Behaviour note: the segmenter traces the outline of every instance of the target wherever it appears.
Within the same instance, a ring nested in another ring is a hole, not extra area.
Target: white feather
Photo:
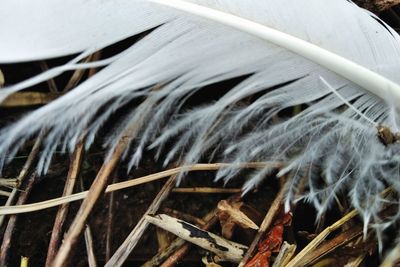
[[[348,194],[354,207],[360,211],[366,223],[372,220],[379,227],[390,225],[400,219],[397,215],[385,220],[378,216],[384,204],[378,193],[387,185],[392,185],[396,192],[400,192],[400,167],[399,144],[384,146],[378,139],[375,124],[385,124],[394,130],[398,129],[398,110],[400,101],[400,36],[373,15],[344,0],[235,0],[159,1],[43,0],[34,2],[26,0],[3,0],[0,12],[0,30],[2,37],[0,44],[0,62],[9,63],[49,58],[81,53],[65,65],[50,70],[27,81],[1,89],[1,98],[72,69],[108,66],[66,95],[26,116],[16,123],[4,129],[0,135],[0,155],[14,155],[26,140],[42,131],[48,131],[38,169],[45,172],[58,145],[72,150],[82,134],[88,134],[86,148],[90,147],[98,131],[115,111],[132,100],[147,97],[146,103],[132,108],[105,142],[106,148],[111,151],[129,124],[136,123],[140,131],[130,151],[130,167],[138,165],[146,147],[158,149],[158,156],[167,143],[173,141],[173,147],[166,152],[165,163],[178,159],[191,163],[198,162],[205,155],[214,155],[214,159],[239,162],[248,161],[282,160],[289,163],[280,173],[293,172],[287,196],[288,203],[294,201],[300,182],[305,179],[307,187],[302,199],[310,200],[318,210],[320,215],[328,209],[338,194]],[[214,102],[187,110],[183,108],[190,96],[207,86],[234,78],[247,76],[243,80]],[[111,58],[87,64],[79,63],[83,57],[129,36],[153,30],[128,49]],[[310,105],[307,109],[294,117],[274,125],[271,120],[278,112],[299,104]],[[263,169],[246,182],[246,191],[256,186],[271,170]],[[231,179],[239,170],[225,169],[219,172],[217,178]],[[241,105],[241,101],[255,95],[259,96],[247,106]],[[342,112],[337,111],[345,104],[353,107]],[[153,85],[163,85],[160,91],[152,91]]]

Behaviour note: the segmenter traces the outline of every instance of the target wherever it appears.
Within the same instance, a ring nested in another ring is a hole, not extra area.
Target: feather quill
[[[136,122],[141,132],[127,152],[130,167],[137,166],[146,148],[154,149],[162,156],[165,145],[173,140],[173,145],[164,158],[164,164],[178,158],[189,164],[199,162],[204,155],[215,155],[208,160],[222,160],[235,162],[277,160],[289,162],[282,172],[293,172],[287,195],[287,203],[300,200],[295,198],[299,183],[305,180],[307,187],[301,198],[310,201],[318,210],[320,216],[328,209],[338,194],[348,194],[352,204],[362,214],[366,226],[373,220],[375,229],[381,230],[398,221],[400,213],[388,218],[381,218],[379,214],[385,202],[379,194],[385,186],[391,185],[396,193],[400,192],[400,144],[383,145],[377,137],[376,124],[384,124],[394,131],[398,130],[400,50],[400,36],[372,14],[345,0],[266,0],[130,1],[42,0],[34,3],[26,0],[4,0],[0,12],[0,30],[4,41],[0,42],[0,62],[9,63],[50,58],[80,53],[65,65],[57,67],[21,83],[1,89],[0,99],[68,70],[98,66],[106,66],[100,72],[57,100],[27,115],[18,122],[7,127],[0,132],[0,155],[14,156],[27,139],[41,132],[47,132],[38,170],[45,173],[57,146],[72,152],[81,135],[87,135],[86,148],[90,147],[99,130],[115,111],[135,99],[147,98],[146,105],[139,105],[128,112],[118,128],[106,138],[105,147],[111,151],[127,125]],[[184,109],[186,101],[194,94],[203,91],[206,86],[238,77],[247,77],[214,102],[190,109]],[[81,63],[81,59],[93,52],[123,39],[150,30],[148,34],[129,48],[113,57],[90,63]],[[278,123],[272,123],[272,117],[281,111],[302,103],[309,107],[299,114]],[[262,181],[272,170],[266,167],[249,178],[244,189],[249,190]],[[216,179],[230,179],[237,174],[238,169],[222,169]],[[257,99],[244,106],[241,101],[256,95]],[[339,112],[339,107],[350,104],[352,108]],[[161,90],[153,91],[153,85],[162,85]]]

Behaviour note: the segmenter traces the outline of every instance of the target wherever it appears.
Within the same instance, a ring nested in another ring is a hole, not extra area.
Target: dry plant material
[[[245,255],[238,266],[241,267],[245,266],[246,264],[252,257],[261,239],[265,234],[267,230],[271,225],[273,221],[273,219],[277,216],[282,204],[284,197],[285,191],[286,193],[287,182],[285,182],[278,193],[271,205],[271,206],[266,215],[258,231],[258,232]]]
[[[112,251],[112,239],[113,235],[112,232],[114,224],[114,219],[115,199],[115,192],[111,192],[109,195],[108,202],[107,224],[106,237],[106,250],[105,255],[106,253],[105,260],[106,262],[110,259]],[[115,172],[113,179],[113,184],[117,183],[118,179],[118,178]]]
[[[305,264],[310,264],[314,263],[326,255],[338,248],[346,244],[363,233],[363,228],[360,226],[355,226],[343,232],[336,236],[332,239],[324,242],[316,249],[312,251],[303,258],[301,262],[297,263],[301,266]]]
[[[72,223],[60,248],[54,260],[54,266],[66,266],[68,260],[72,251],[76,244],[80,235],[84,229],[86,221],[94,206],[97,201],[106,188],[108,180],[112,172],[114,171],[118,164],[128,143],[127,138],[129,138],[127,134],[131,132],[132,128],[131,126],[126,134],[118,143],[109,160],[104,163],[97,175],[89,190],[87,197],[84,200]]]
[[[69,204],[64,204],[59,208],[57,213],[55,219],[49,244],[47,256],[46,261],[46,267],[50,267],[51,266],[58,249],[62,237],[63,227],[67,214],[68,214]],[[73,153],[71,157],[69,170],[64,188],[63,195],[64,196],[72,194],[76,181],[78,177],[84,152],[84,145],[82,139],[78,144]]]
[[[190,248],[192,244],[182,240],[184,239],[176,238],[170,245],[167,249],[158,253],[150,260],[141,266],[144,267],[158,266],[165,267],[170,267],[174,266],[178,262],[186,255]],[[214,210],[209,213],[202,219],[206,223],[200,228],[203,230],[208,230],[216,224],[218,220],[215,215],[216,211]]]
[[[122,266],[126,259],[130,254],[135,247],[141,237],[148,226],[148,222],[145,217],[148,214],[154,214],[159,208],[161,204],[168,196],[170,192],[175,185],[176,181],[176,175],[169,178],[155,198],[145,213],[135,227],[128,236],[118,249],[106,264],[105,267],[113,267]]]
[[[35,142],[31,151],[17,178],[18,182],[19,185],[23,183],[28,174],[28,172],[31,166],[39,152],[40,145],[42,141],[41,137],[38,137]],[[5,208],[10,207],[13,203],[18,191],[18,188],[13,188],[13,189],[6,202],[3,207],[0,207],[1,208]],[[4,219],[4,215],[0,215],[0,227],[2,226]]]
[[[206,222],[202,219],[194,216],[190,214],[186,213],[176,210],[168,208],[163,208],[162,211],[167,214],[173,217],[181,219],[197,225],[200,226],[202,226],[206,224]]]
[[[1,107],[23,107],[37,105],[44,105],[54,100],[60,96],[60,94],[58,93],[52,93],[32,92],[19,92],[12,94],[9,96],[2,102],[0,104]]]
[[[0,186],[6,187],[17,188],[19,185],[19,183],[18,179],[8,178],[0,178]]]
[[[86,72],[86,70],[84,69],[79,69],[75,70],[70,79],[65,87],[62,91],[64,93],[70,90],[78,85],[78,84],[82,79],[82,78]],[[95,53],[86,58],[83,62],[83,63],[87,63],[92,61],[96,61],[100,59],[101,57],[101,51],[99,51]],[[97,69],[95,68],[91,68],[90,70],[89,68],[88,77],[89,77],[93,76],[97,71]]]
[[[276,219],[272,228],[268,233],[264,239],[258,245],[258,249],[257,254],[244,266],[249,267],[259,267],[263,266],[268,267],[270,258],[274,252],[279,252],[283,239],[284,227],[290,225],[292,220],[292,214],[290,213],[283,214]]]
[[[46,82],[51,93],[55,93],[59,92],[59,91],[56,84],[54,79],[48,79]],[[48,65],[46,61],[41,61],[40,64],[40,66],[43,72],[44,72],[50,69],[49,68]]]
[[[392,267],[397,265],[400,264],[400,244],[397,244],[388,254],[385,258],[380,267]]]
[[[275,260],[272,266],[273,267],[285,267],[286,265],[290,260],[293,256],[296,250],[297,246],[294,244],[290,244],[285,241],[284,241],[282,245],[278,255]]]
[[[175,193],[190,193],[209,194],[232,194],[241,193],[242,191],[242,189],[232,188],[222,188],[202,187],[194,187],[192,188],[174,188],[173,191]]]
[[[7,191],[1,190],[0,191],[0,196],[3,196],[7,197],[11,196],[11,193]]]
[[[202,264],[203,262],[206,267],[222,267],[222,266],[218,264],[214,257],[211,256],[213,255],[207,255],[202,257]]]
[[[179,173],[183,171],[189,172],[192,171],[208,171],[217,170],[221,168],[227,167],[249,169],[263,168],[267,166],[275,167],[282,166],[282,163],[276,162],[255,162],[251,163],[234,164],[226,163],[195,164],[188,166],[183,166],[152,174],[107,186],[105,192],[107,193],[120,190],[142,184],[168,177]],[[89,191],[82,192],[63,197],[56,198],[49,200],[25,205],[11,206],[13,207],[6,206],[0,207],[0,215],[16,214],[37,211],[53,207],[67,203],[83,199],[89,194]]]
[[[329,234],[338,229],[350,220],[355,217],[358,213],[356,210],[353,210],[347,214],[342,218],[341,219],[330,226],[326,228],[317,236],[299,253],[288,263],[287,267],[297,267],[304,266],[300,264],[303,263],[304,258],[321,244]]]
[[[202,230],[199,228],[182,220],[176,219],[165,214],[160,214],[151,216],[146,214],[146,220],[155,225],[166,230],[171,232],[183,239],[194,244],[198,245],[204,249],[214,253],[224,260],[232,262],[240,262],[243,257],[246,250],[248,249],[247,246],[230,241],[216,235],[210,232]]]
[[[24,257],[22,256],[21,258],[20,267],[28,267],[29,265],[29,259],[28,257]]]
[[[400,0],[356,0],[352,1],[354,2],[358,5],[373,12],[374,12],[378,13],[388,9],[396,5],[400,4]]]
[[[3,237],[3,239],[0,250],[1,251],[0,256],[0,266],[7,266],[7,263],[9,255],[9,250],[11,246],[11,242],[13,233],[16,226],[17,220],[17,215],[12,215],[9,220],[5,231]],[[36,173],[33,173],[27,181],[25,188],[20,194],[18,199],[17,204],[21,204],[25,203],[33,187],[35,179],[36,179],[37,175]]]
[[[255,223],[242,211],[247,205],[239,199],[232,198],[228,200],[222,200],[218,203],[217,210],[217,215],[220,221],[222,229],[222,235],[224,238],[231,239],[233,235],[236,225],[243,228],[247,229],[251,229],[258,230],[259,228],[256,223]],[[245,209],[250,211],[250,208]]]
[[[1,87],[5,84],[5,80],[3,72],[2,72],[0,68],[0,87]]]
[[[93,240],[92,234],[89,225],[86,225],[85,231],[84,234],[86,249],[88,257],[88,266],[91,267],[97,267],[96,259],[94,251]]]

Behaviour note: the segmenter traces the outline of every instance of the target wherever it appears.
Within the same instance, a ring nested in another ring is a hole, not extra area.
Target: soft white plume
[[[87,148],[91,145],[98,131],[115,111],[132,100],[146,98],[144,104],[131,108],[118,128],[112,131],[104,144],[110,151],[128,126],[135,122],[140,130],[128,153],[130,167],[140,164],[141,157],[147,148],[158,149],[165,163],[178,159],[188,163],[194,163],[209,155],[214,155],[208,160],[223,160],[235,162],[277,160],[289,162],[284,171],[293,173],[287,199],[294,202],[299,184],[305,179],[306,190],[302,197],[313,203],[320,215],[328,209],[338,194],[348,194],[353,206],[361,212],[366,223],[372,221],[382,228],[398,220],[399,213],[385,221],[379,215],[384,203],[379,194],[385,187],[392,185],[396,193],[400,192],[400,144],[383,145],[377,136],[376,124],[384,124],[394,131],[398,130],[400,51],[400,36],[372,14],[345,0],[211,0],[186,1],[179,9],[164,6],[174,2],[179,6],[182,1],[72,0],[67,1],[53,0],[30,1],[26,0],[3,0],[0,12],[0,62],[9,63],[50,58],[78,53],[82,53],[66,64],[48,71],[25,82],[4,88],[0,94],[1,98],[71,69],[105,66],[100,72],[64,96],[26,116],[16,123],[4,129],[0,135],[0,155],[14,155],[26,140],[42,131],[47,132],[38,170],[46,171],[56,147],[61,146],[71,151],[83,133],[87,135]],[[184,103],[195,93],[201,93],[204,87],[238,77],[244,77],[241,82],[213,102],[187,110]],[[132,46],[114,57],[91,63],[79,63],[86,55],[123,39],[150,30],[148,34]],[[302,40],[326,50],[346,60],[333,63],[316,48],[313,54],[302,50],[290,37],[287,45],[282,45],[279,38],[263,36],[262,31],[271,29]],[[276,123],[271,120],[277,113],[293,106],[303,104],[309,106],[306,110],[292,118]],[[185,3],[194,3],[215,10],[215,15],[193,14],[183,7]],[[271,170],[265,169],[253,175],[245,185],[246,191],[256,186]],[[223,169],[216,177],[230,179],[236,174],[237,169]],[[253,22],[258,31],[243,27],[243,19]],[[366,72],[353,71],[358,65],[367,69]],[[226,22],[217,10],[229,15]],[[170,142],[173,146],[167,151],[161,151]],[[162,86],[160,90],[152,91],[154,85]],[[352,108],[343,111],[342,107],[350,104]],[[252,101],[245,105],[243,101],[252,97]]]

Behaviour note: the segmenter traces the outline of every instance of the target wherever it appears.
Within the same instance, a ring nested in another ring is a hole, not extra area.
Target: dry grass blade
[[[18,187],[19,183],[18,179],[6,178],[0,178],[0,186],[15,188]]]
[[[43,105],[48,103],[54,100],[60,96],[60,94],[56,93],[52,93],[32,92],[18,92],[9,96],[2,102],[0,104],[1,107],[20,107],[36,105]]]
[[[303,266],[305,264],[309,264],[314,263],[323,257],[337,248],[346,244],[363,233],[363,229],[360,225],[355,227],[351,228],[341,233],[332,239],[323,243],[316,249],[307,254],[298,264],[299,266]]]
[[[293,256],[296,250],[297,246],[294,244],[290,244],[285,241],[284,241],[282,245],[278,255],[274,262],[272,267],[285,267],[286,265],[290,260]]]
[[[266,232],[269,227],[270,227],[272,223],[274,218],[275,218],[281,208],[284,196],[286,189],[287,183],[285,183],[280,190],[274,200],[263,221],[258,230],[258,232],[252,243],[249,248],[246,254],[243,258],[238,266],[242,267],[243,266],[248,262],[253,255],[258,244],[262,237]]]
[[[309,253],[317,248],[325,239],[329,234],[343,226],[346,223],[358,215],[358,211],[356,210],[352,210],[339,220],[330,226],[326,228],[313,239],[307,246],[290,261],[286,267],[300,267],[303,262],[303,259],[306,258]],[[386,189],[380,194],[384,197],[388,195],[392,190],[390,187]]]
[[[211,171],[220,169],[226,167],[249,169],[256,168],[264,168],[265,166],[269,166],[279,168],[283,164],[276,162],[257,162],[253,163],[248,163],[236,164],[222,163],[200,164],[196,164],[188,166],[184,166],[175,168],[127,181],[114,184],[108,186],[105,191],[106,193],[120,190],[134,186],[168,177],[179,173],[183,171]],[[53,207],[67,203],[83,199],[88,195],[89,191],[83,191],[85,192],[78,193],[63,197],[56,198],[49,200],[31,204],[8,207],[0,207],[0,215],[16,214],[37,211]]]
[[[203,187],[196,187],[192,188],[174,188],[173,191],[175,193],[189,193],[208,194],[223,194],[221,193],[228,194],[232,194],[241,193],[242,191],[242,189],[230,188],[221,188]]]
[[[57,213],[53,227],[52,234],[50,239],[46,261],[46,266],[50,267],[58,249],[61,239],[63,226],[67,215],[69,206],[68,204],[63,204],[59,209]],[[80,141],[71,157],[71,160],[68,174],[64,189],[63,196],[72,194],[74,186],[79,174],[84,148],[83,141]]]
[[[353,210],[347,214],[342,218],[341,219],[330,226],[326,228],[316,237],[299,253],[290,261],[286,267],[298,267],[303,266],[302,264],[309,253],[322,243],[329,234],[338,229],[344,224],[356,216],[357,216],[358,212],[355,210]]]
[[[186,222],[169,216],[164,214],[151,216],[149,215],[146,216],[146,220],[155,225],[174,234],[187,241],[197,245],[201,247],[218,255],[222,259],[233,262],[240,262],[243,257],[246,250],[248,249],[247,246],[230,241],[216,235],[210,232],[205,231],[193,225]]]
[[[7,191],[1,190],[0,191],[0,196],[10,197],[11,195],[11,193]]]
[[[122,266],[126,259],[134,248],[138,242],[140,238],[146,229],[149,223],[145,220],[145,216],[148,214],[156,213],[161,204],[168,196],[170,192],[175,185],[176,175],[171,176],[157,195],[145,213],[135,227],[128,236],[108,262],[105,266],[108,267],[113,267]]]

